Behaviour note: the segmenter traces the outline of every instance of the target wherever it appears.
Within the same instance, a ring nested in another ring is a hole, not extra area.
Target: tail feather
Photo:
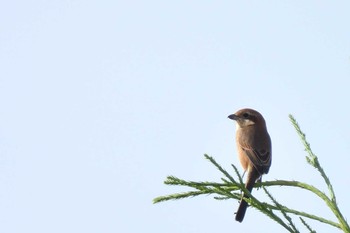
[[[245,187],[251,194],[254,185],[256,181],[260,176],[259,172],[254,168],[250,171],[252,172],[248,172],[248,175]],[[248,196],[244,194],[241,199],[240,204],[236,213],[235,221],[242,222],[244,218],[248,204],[244,199],[244,198],[248,198]]]
[[[236,213],[235,220],[239,222],[242,222],[244,218],[248,204],[245,200],[241,199],[241,202],[238,209]]]

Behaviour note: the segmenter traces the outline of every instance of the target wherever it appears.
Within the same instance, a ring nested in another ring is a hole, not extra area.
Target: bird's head
[[[263,117],[260,113],[255,110],[247,108],[243,109],[242,109],[233,114],[229,115],[228,118],[236,121],[238,127],[242,128],[254,125],[258,125],[265,126],[265,121]]]

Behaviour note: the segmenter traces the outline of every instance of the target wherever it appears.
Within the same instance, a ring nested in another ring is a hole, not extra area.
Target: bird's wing
[[[241,145],[241,146],[243,150],[246,154],[250,160],[261,175],[263,174],[267,174],[269,170],[269,168],[271,164],[271,151],[265,150],[267,149],[262,149],[258,150],[253,148],[248,145]]]

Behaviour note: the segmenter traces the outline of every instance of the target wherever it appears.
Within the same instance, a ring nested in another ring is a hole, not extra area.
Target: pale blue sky
[[[349,182],[349,163],[350,113],[349,109],[350,59],[350,1],[107,1],[4,1],[0,3],[0,232],[12,233],[25,232],[72,232],[121,232],[125,233],[146,232],[186,233],[191,232],[283,232],[282,228],[255,210],[249,209],[242,225],[233,220],[238,205],[236,201],[216,201],[208,197],[152,205],[152,199],[157,196],[185,190],[164,185],[163,181],[168,174],[191,180],[219,181],[220,175],[203,157],[204,152],[214,156],[218,162],[229,170],[231,162],[238,165],[234,140],[235,125],[226,116],[243,107],[255,108],[265,116],[273,143],[273,164],[265,180],[284,179],[299,180],[317,185],[326,190],[316,171],[305,163],[303,147],[288,119],[289,112],[296,117],[334,185],[340,206],[345,216],[350,217]],[[274,188],[272,193],[283,203],[327,217],[331,216],[323,203],[314,200],[311,195],[284,188]],[[312,226],[320,232],[339,232],[312,222]],[[254,190],[261,197],[263,192]]]

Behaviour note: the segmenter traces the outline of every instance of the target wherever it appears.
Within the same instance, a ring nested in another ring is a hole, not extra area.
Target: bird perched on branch
[[[250,193],[256,181],[260,179],[263,174],[267,174],[271,165],[271,140],[267,130],[265,121],[262,115],[255,110],[246,108],[247,109],[242,109],[233,114],[229,115],[228,118],[236,121],[236,141],[238,156],[245,173],[247,171],[247,177],[245,187]],[[235,219],[240,222],[243,221],[248,204],[244,199],[249,197],[243,193],[238,210],[237,210]]]

